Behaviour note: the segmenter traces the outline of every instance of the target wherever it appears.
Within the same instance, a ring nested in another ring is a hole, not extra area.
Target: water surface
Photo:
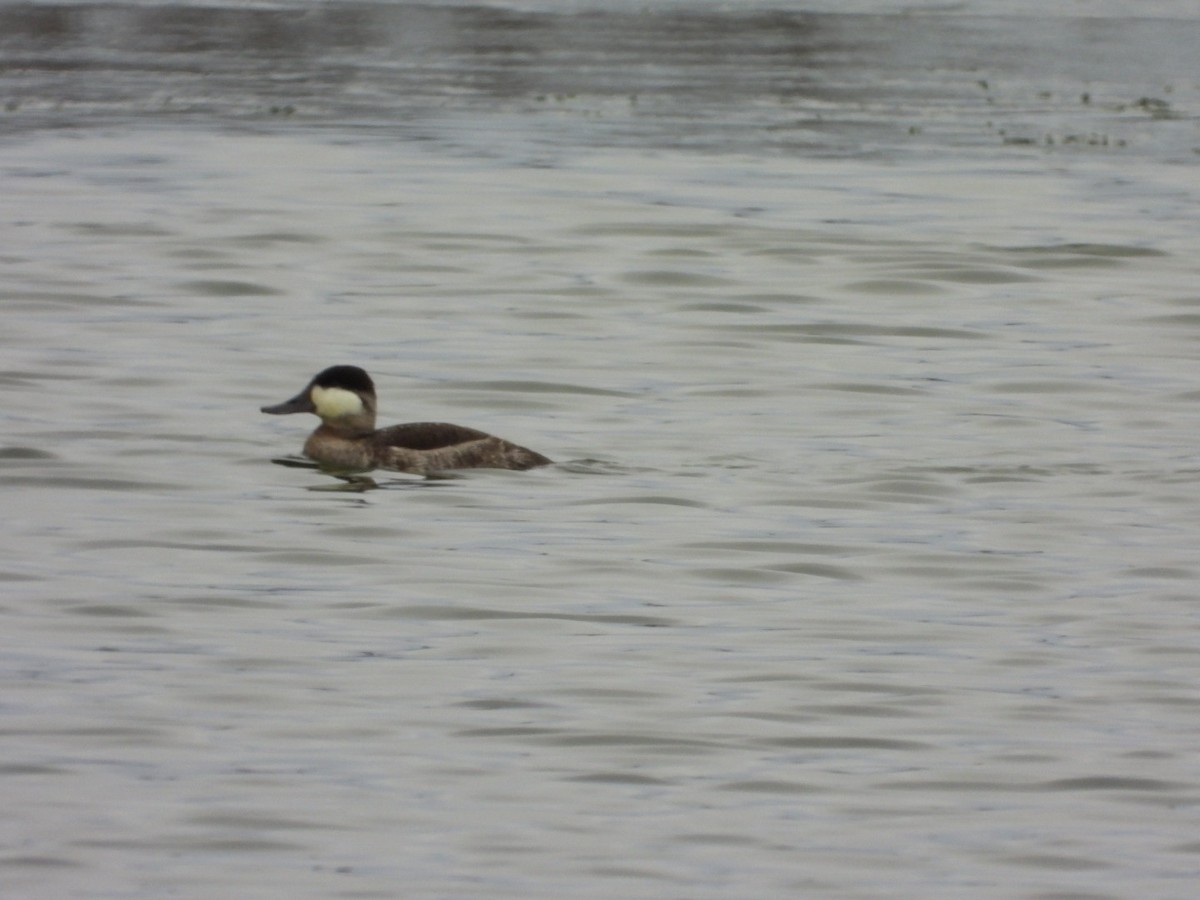
[[[3,882],[11,896],[162,897],[1191,897],[1199,874],[1197,679],[1198,342],[1196,17],[1183,4],[1149,3],[1145,19],[1097,5],[1093,18],[1045,17],[996,1],[953,12],[786,10],[779,4],[598,6],[401,4],[28,4],[0,9],[0,130],[4,525],[0,595],[4,629]],[[384,422],[444,419],[497,432],[559,461],[532,473],[470,471],[436,481],[376,472],[374,490],[271,461],[297,454],[310,421],[259,415],[331,363],[360,363],[376,376]]]

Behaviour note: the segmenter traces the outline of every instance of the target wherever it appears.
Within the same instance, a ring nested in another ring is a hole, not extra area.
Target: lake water
[[[880,2],[788,4],[41,3],[0,7],[0,370],[2,421],[0,892],[7,898],[1192,898],[1200,884],[1200,263],[1196,224],[1200,189],[1200,14],[1187,2],[1069,4],[1068,16],[997,0],[921,10]],[[366,366],[380,387],[381,423],[440,419],[489,430],[553,457],[557,465],[529,472],[471,471],[432,481],[391,472],[357,485],[272,461],[296,456],[313,418],[260,415],[335,362]]]

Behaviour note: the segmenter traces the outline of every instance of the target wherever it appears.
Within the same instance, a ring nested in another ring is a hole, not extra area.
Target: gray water
[[[1200,16],[1186,3],[1088,4],[1089,16],[1038,16],[1037,5],[994,1],[939,12],[867,3],[792,11],[782,4],[37,4],[0,7],[0,319],[3,701],[0,705],[0,894],[7,897],[852,898],[1192,898],[1200,881],[1199,311],[1196,204],[1200,196]],[[555,458],[556,466],[529,472],[472,471],[433,481],[387,472],[359,485],[288,465],[316,420],[259,415],[332,363],[359,363],[376,376],[383,423],[435,419],[487,429]]]

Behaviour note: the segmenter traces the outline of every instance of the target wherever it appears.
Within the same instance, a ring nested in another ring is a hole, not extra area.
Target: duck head
[[[297,413],[313,413],[322,420],[323,426],[343,434],[366,434],[375,431],[376,397],[374,385],[367,372],[356,366],[340,365],[328,368],[317,374],[298,395],[282,403],[260,408],[263,413],[278,415]]]

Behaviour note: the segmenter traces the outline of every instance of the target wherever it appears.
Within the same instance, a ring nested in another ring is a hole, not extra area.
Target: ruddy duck
[[[321,425],[307,438],[302,452],[322,466],[341,471],[363,471],[380,468],[423,474],[449,469],[483,467],[521,470],[552,463],[547,457],[479,430],[446,423],[422,423],[404,424],[376,430],[376,392],[369,374],[357,366],[332,366],[317,374],[302,392],[284,403],[260,408],[265,413],[276,415],[310,412],[321,418]]]

